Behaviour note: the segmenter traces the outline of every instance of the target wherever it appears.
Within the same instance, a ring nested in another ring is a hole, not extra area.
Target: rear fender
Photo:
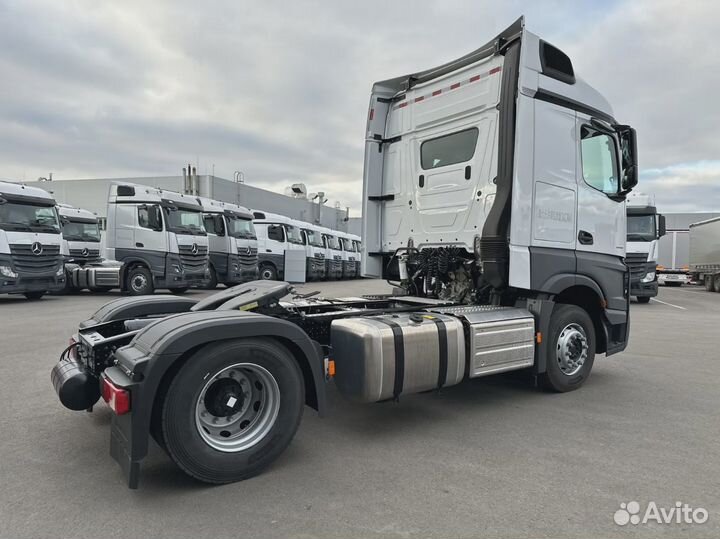
[[[323,357],[322,350],[304,331],[294,324],[283,320],[249,312],[237,311],[194,311],[170,316],[150,325],[141,331],[129,345],[116,351],[116,366],[106,370],[104,375],[115,383],[131,391],[131,413],[126,416],[113,416],[112,425],[111,453],[125,471],[129,486],[136,489],[138,479],[140,462],[147,455],[152,414],[159,387],[186,361],[194,361],[193,353],[204,345],[218,341],[248,337],[272,337],[287,347],[299,364],[303,373],[306,389],[306,404],[316,409],[322,417],[326,408]]]
[[[80,329],[106,322],[162,314],[174,314],[189,311],[195,304],[197,300],[171,295],[151,295],[136,297],[124,297],[107,303],[101,307],[87,320],[80,324]]]

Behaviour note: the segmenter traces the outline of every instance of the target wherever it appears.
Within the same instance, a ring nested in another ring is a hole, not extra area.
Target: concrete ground
[[[355,405],[346,402],[330,387],[330,416],[321,420],[308,408],[295,440],[281,458],[261,476],[240,483],[212,488],[189,479],[154,445],[143,467],[140,490],[127,490],[117,464],[109,457],[109,411],[101,403],[92,414],[68,411],[58,404],[48,374],[76,325],[115,294],[49,297],[37,302],[2,297],[0,305],[0,537],[212,537],[676,537],[720,537],[720,379],[720,296],[694,287],[662,288],[658,300],[646,305],[632,304],[632,340],[626,353],[596,360],[594,371],[584,389],[568,394],[549,394],[535,389],[528,379],[514,375],[478,379],[435,393],[404,397],[400,404]],[[709,511],[706,524],[615,524],[612,515],[630,500],[669,509],[678,501]],[[385,291],[387,285],[376,280],[304,286],[305,290],[322,289],[327,296]]]

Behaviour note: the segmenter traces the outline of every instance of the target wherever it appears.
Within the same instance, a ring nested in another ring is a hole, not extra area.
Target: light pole
[[[236,200],[237,205],[240,205],[240,184],[245,182],[244,181],[244,174],[242,171],[236,170],[234,173],[234,180],[237,186],[237,202]]]

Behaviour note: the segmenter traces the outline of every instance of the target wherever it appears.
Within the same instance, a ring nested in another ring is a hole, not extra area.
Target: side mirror
[[[215,215],[213,218],[214,222],[214,226],[216,233],[216,235],[221,236],[225,236],[225,227],[224,220],[222,216],[223,215]]]
[[[658,238],[662,237],[666,235],[666,220],[664,215],[660,214],[658,216]]]
[[[621,194],[628,194],[638,183],[637,137],[635,129],[627,125],[616,125],[615,128],[619,137],[622,155],[621,163],[622,167]]]
[[[66,225],[70,222],[68,218],[63,216],[60,216],[60,222],[62,226]]]

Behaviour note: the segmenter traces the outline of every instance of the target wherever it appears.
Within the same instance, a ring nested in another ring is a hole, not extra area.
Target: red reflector
[[[420,96],[415,98],[415,102],[419,102],[424,100],[424,96]]]
[[[458,82],[451,85],[450,88],[452,90],[456,89],[460,87],[461,83]]]
[[[501,67],[498,67],[494,68],[489,71],[489,75],[491,75],[500,72],[502,68]]]
[[[369,115],[369,121],[372,121],[374,117],[374,109],[371,109]]]
[[[102,395],[103,399],[113,411],[117,415],[122,415],[128,413],[130,410],[130,394],[127,390],[117,387],[109,381],[106,377],[102,377]]]
[[[436,96],[441,94],[442,92],[441,88],[440,90],[435,90],[437,91],[432,92],[432,96]]]
[[[408,103],[407,102],[403,102],[398,105],[398,108],[402,108],[407,106]]]
[[[469,79],[469,82],[474,82],[479,80],[480,79],[480,75],[475,75]]]

